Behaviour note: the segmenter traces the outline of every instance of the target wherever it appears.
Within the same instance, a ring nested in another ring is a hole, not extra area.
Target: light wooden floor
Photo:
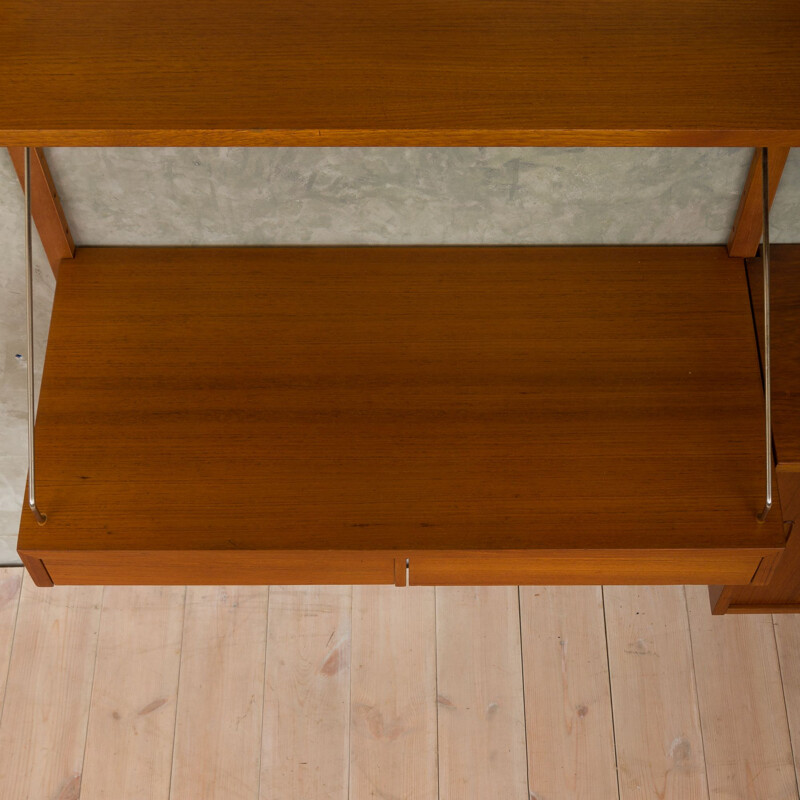
[[[791,616],[711,618],[705,587],[458,588],[312,587],[35,588],[19,569],[0,570],[0,799],[5,800],[167,800],[334,800],[370,798],[393,800],[600,800],[644,798],[775,800],[798,797],[793,741],[800,753],[800,619]]]

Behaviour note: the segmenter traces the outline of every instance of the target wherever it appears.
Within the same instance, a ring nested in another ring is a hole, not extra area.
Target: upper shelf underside
[[[359,0],[272,0],[193,0],[77,0],[71,3],[5,0],[0,7],[0,145],[500,145],[800,145],[800,5],[794,0],[708,0],[604,0],[384,0],[367,4]]]

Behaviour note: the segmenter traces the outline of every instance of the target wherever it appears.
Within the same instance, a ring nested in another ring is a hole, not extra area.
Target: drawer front
[[[501,551],[409,553],[409,585],[579,585],[614,584],[642,585],[657,584],[708,584],[717,582],[746,584],[752,581],[765,555],[774,557],[761,551],[634,550],[630,551]]]
[[[26,566],[40,558],[45,572],[55,585],[259,585],[390,584],[394,583],[394,554],[381,552],[337,551],[206,551],[100,551],[38,552],[25,554]],[[37,585],[47,585],[36,580],[37,576],[28,568]]]

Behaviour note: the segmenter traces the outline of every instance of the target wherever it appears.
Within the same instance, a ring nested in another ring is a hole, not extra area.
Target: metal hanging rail
[[[770,250],[769,227],[769,164],[768,147],[762,147],[762,202],[763,230],[762,235],[763,293],[764,323],[763,352],[765,404],[765,449],[766,471],[766,500],[764,508],[757,518],[764,523],[771,509],[773,501],[772,467],[771,414],[771,365],[770,300]]]

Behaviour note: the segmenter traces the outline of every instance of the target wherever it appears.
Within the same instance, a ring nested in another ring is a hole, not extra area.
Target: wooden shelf
[[[60,267],[37,421],[37,495],[49,522],[39,528],[27,512],[22,516],[19,550],[42,583],[134,583],[404,582],[407,558],[412,583],[743,583],[764,579],[784,543],[779,511],[763,526],[755,520],[763,501],[763,400],[743,262],[727,258],[724,247],[616,248],[313,247],[234,249],[85,248]]]
[[[76,0],[67,4],[33,0],[3,0],[0,19],[0,145],[186,146],[191,145],[661,145],[800,146],[800,5],[794,0],[720,0],[700,3],[695,0],[557,0],[545,3],[516,0],[391,0],[369,3],[353,0],[270,0],[166,0]]]

